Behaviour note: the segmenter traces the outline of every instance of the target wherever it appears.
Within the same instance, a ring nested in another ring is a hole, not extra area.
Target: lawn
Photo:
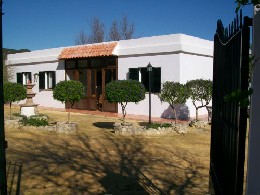
[[[210,134],[209,127],[202,129],[190,129],[189,133],[185,135],[181,135],[139,136],[123,136],[112,133],[113,123],[121,121],[116,118],[75,113],[71,113],[71,120],[79,123],[79,132],[69,135],[43,131],[27,128],[5,128],[7,142],[8,140],[7,161],[12,163],[7,166],[8,178],[8,190],[11,194],[15,194],[18,189],[21,194],[116,194],[122,195],[126,194],[133,195],[138,194],[142,195],[147,194],[206,194],[208,191],[208,178],[209,166]],[[67,113],[55,111],[39,110],[42,113],[48,114],[53,121],[66,121]],[[142,122],[140,121],[130,121],[133,122]]]

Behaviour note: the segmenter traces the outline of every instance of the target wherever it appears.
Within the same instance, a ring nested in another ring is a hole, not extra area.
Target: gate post
[[[253,68],[253,75],[252,82],[253,94],[251,98],[250,117],[249,140],[248,149],[249,147],[248,156],[247,181],[247,185],[246,194],[251,195],[260,194],[260,187],[259,183],[260,173],[260,154],[259,150],[260,146],[260,133],[259,129],[260,123],[259,124],[260,118],[260,106],[259,102],[260,98],[260,9],[260,4],[259,7],[254,7],[253,30],[253,52],[254,60],[257,60]]]

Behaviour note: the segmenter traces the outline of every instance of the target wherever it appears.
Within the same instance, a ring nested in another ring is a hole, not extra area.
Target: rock
[[[53,132],[57,131],[57,125],[47,125],[49,126],[44,126],[44,130],[48,131]]]
[[[159,127],[158,129],[150,128],[148,128],[144,126],[135,125],[131,124],[123,125],[120,123],[116,123],[112,126],[114,126],[114,130],[116,134],[129,135],[159,135],[174,134],[178,133],[179,134],[186,134],[187,132],[187,125],[185,124],[172,124],[172,126],[167,128],[163,127]]]
[[[20,125],[19,119],[10,119],[12,120],[8,119],[5,119],[4,122],[5,126],[8,127],[19,127]]]
[[[78,130],[78,126],[77,123],[69,122],[71,123],[61,122],[57,122],[57,128],[56,126],[57,132],[59,132],[68,134],[70,133],[74,133]]]
[[[199,127],[206,127],[208,124],[208,122],[202,121],[198,121],[194,120],[190,122],[189,126],[198,128]]]

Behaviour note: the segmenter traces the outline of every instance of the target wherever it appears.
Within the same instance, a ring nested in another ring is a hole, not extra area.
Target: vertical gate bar
[[[249,31],[245,30],[245,27],[237,25],[228,31],[226,27],[225,31],[221,21],[218,21],[218,28],[214,38],[213,78],[212,111],[210,162],[210,177],[214,190],[216,194],[242,194],[243,190],[244,167],[245,145],[246,126],[247,118],[247,109],[240,108],[238,99],[228,101],[224,101],[225,96],[238,90],[247,90],[248,84],[248,73],[249,55],[246,54],[249,52]],[[238,25],[238,16],[236,22]]]
[[[238,158],[237,183],[237,187],[236,189],[238,194],[242,194],[243,193],[244,173],[245,151],[246,132],[247,124],[247,108],[245,107],[240,107],[239,131],[239,135],[238,140],[239,140],[238,151]],[[241,64],[241,90],[243,91],[247,91],[249,86],[248,87],[249,71],[249,57],[250,37],[250,22],[248,17],[244,17],[244,26],[242,30],[242,46],[241,51],[242,55]]]

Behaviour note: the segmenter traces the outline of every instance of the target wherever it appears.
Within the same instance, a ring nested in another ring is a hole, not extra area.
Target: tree
[[[79,101],[80,100],[84,97],[84,87],[82,83],[78,81],[70,80],[68,81],[61,81],[57,84],[53,90],[53,98],[57,100],[63,102],[61,103],[66,103],[70,104],[69,108],[68,119],[67,123],[70,123],[70,116],[71,108],[73,107],[74,103]]]
[[[105,25],[96,17],[94,17],[91,22],[90,25],[90,31],[91,31],[89,35],[83,30],[80,31],[78,35],[75,36],[75,40],[74,41],[76,45],[90,44],[104,42],[105,38]]]
[[[89,36],[89,43],[100,43],[104,41],[105,35],[105,27],[103,23],[96,17],[94,17],[91,23],[91,32]]]
[[[109,40],[112,41],[117,41],[121,40],[121,34],[120,34],[118,25],[117,21],[113,21],[111,27],[110,26],[109,36]]]
[[[10,121],[12,118],[12,113],[11,109],[12,105],[12,102],[14,102],[22,100],[26,98],[26,88],[22,85],[18,83],[6,82],[5,82],[3,86],[4,92],[4,101],[5,103],[9,103],[9,107]]]
[[[109,102],[113,102],[120,103],[122,109],[123,119],[123,124],[125,124],[126,108],[128,102],[134,102],[136,103],[144,99],[146,91],[144,86],[143,85],[143,84],[138,81],[134,80],[117,80],[111,82],[107,84],[106,89],[106,97]]]
[[[173,111],[175,118],[175,125],[177,122],[177,117],[175,107],[175,105],[180,104],[185,104],[187,100],[189,97],[189,93],[186,86],[178,82],[174,82],[166,81],[162,86],[161,92],[159,95],[159,99],[160,97],[161,101],[168,102],[170,105]]]
[[[130,39],[134,37],[134,33],[135,29],[134,23],[131,23],[129,22],[127,17],[125,16],[124,15],[118,26],[118,22],[114,20],[110,28],[109,35],[109,40],[111,41],[126,40]]]
[[[30,52],[30,50],[26,49],[19,49],[21,50],[11,49],[3,48],[3,65],[4,63],[3,72],[3,81],[6,82],[11,80],[14,76],[14,67],[12,66],[6,66],[5,63],[6,58],[7,60],[7,55],[10,54],[21,53],[26,52]]]
[[[134,33],[135,29],[134,23],[129,23],[128,18],[125,16],[124,16],[121,21],[120,25],[121,31],[121,39],[126,40],[133,38]]]
[[[75,36],[75,40],[74,40],[76,45],[99,43],[105,41],[106,36],[108,41],[114,41],[125,40],[130,39],[134,37],[135,28],[134,23],[130,23],[127,17],[125,15],[119,22],[115,20],[111,23],[110,29],[107,35],[105,33],[105,25],[96,17],[93,18],[90,24],[90,33],[89,35],[82,30]]]
[[[198,121],[198,111],[199,109],[207,106],[211,100],[212,98],[212,81],[210,80],[196,79],[198,80],[192,80],[187,82],[186,85],[189,91],[190,97],[194,106],[195,106],[196,110],[196,121]]]
[[[76,34],[75,40],[75,44],[77,45],[81,45],[89,43],[88,42],[88,35],[83,31],[85,30],[81,30],[77,36]]]
[[[251,4],[256,5],[260,4],[260,0],[237,0],[235,1],[237,4],[236,12],[238,12],[240,8],[246,5],[250,5]]]

